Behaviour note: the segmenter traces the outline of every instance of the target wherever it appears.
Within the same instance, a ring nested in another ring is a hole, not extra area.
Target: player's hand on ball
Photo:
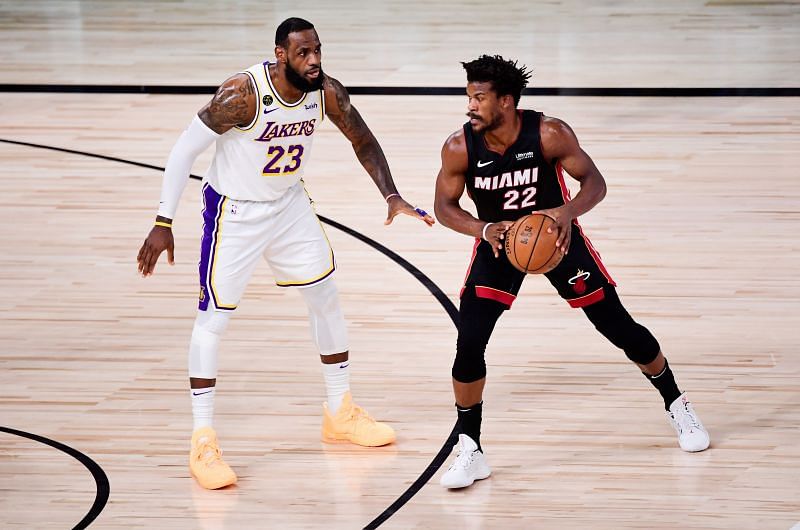
[[[546,214],[555,220],[555,225],[548,228],[548,233],[552,233],[554,230],[558,230],[558,237],[555,244],[560,250],[562,254],[566,254],[569,249],[571,238],[571,228],[574,217],[567,205],[556,208],[548,209],[538,211],[538,213]]]
[[[417,218],[423,221],[429,226],[435,225],[435,220],[424,210],[413,206],[403,199],[399,195],[395,195],[388,200],[388,213],[385,225],[391,224],[394,218],[401,213],[413,217]]]
[[[494,223],[489,223],[483,228],[482,238],[491,244],[495,258],[499,257],[499,252],[503,250],[505,235],[508,230],[514,223],[510,221],[502,221]]]

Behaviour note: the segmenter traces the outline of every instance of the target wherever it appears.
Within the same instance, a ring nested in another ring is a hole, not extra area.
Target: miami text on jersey
[[[509,188],[518,186],[535,184],[538,178],[538,167],[528,168],[522,170],[518,170],[511,172],[506,172],[499,175],[486,177],[474,176],[474,185],[475,189],[494,190],[505,188]]]

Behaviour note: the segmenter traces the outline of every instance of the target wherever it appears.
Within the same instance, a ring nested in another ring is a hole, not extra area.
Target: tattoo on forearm
[[[394,188],[390,171],[384,154],[377,140],[371,132],[358,111],[350,102],[349,96],[345,88],[336,79],[330,78],[330,86],[335,96],[338,109],[329,113],[329,117],[352,143],[355,153],[359,161],[384,195]]]

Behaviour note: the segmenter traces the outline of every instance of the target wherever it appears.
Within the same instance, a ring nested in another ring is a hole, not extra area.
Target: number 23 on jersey
[[[268,163],[264,166],[262,173],[265,176],[273,176],[293,173],[300,167],[304,150],[303,145],[290,145],[287,149],[280,145],[274,145],[270,146],[267,152]]]

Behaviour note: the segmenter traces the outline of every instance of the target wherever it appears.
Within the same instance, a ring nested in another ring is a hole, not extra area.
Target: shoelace
[[[474,459],[475,450],[467,453],[461,448],[455,460],[449,469],[451,470],[455,469],[459,467],[466,469],[470,467]]]
[[[211,467],[221,460],[222,452],[220,448],[214,443],[210,441],[202,442],[201,441],[198,453],[198,459],[202,461],[206,466]]]
[[[365,421],[374,425],[375,421],[372,417],[371,418],[368,414],[364,409],[356,405],[352,405],[350,412],[350,418],[359,421]]]
[[[680,415],[679,413],[680,418],[676,418],[677,422],[683,430],[692,430],[692,428],[700,429],[701,425],[689,403],[682,403],[682,409]]]

